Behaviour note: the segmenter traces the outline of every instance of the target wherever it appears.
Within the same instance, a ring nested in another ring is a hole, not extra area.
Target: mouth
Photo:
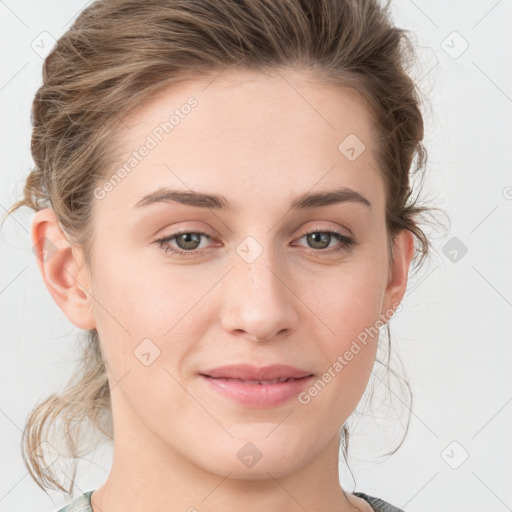
[[[298,379],[312,375],[312,373],[297,367],[283,364],[278,364],[262,367],[258,367],[246,364],[236,364],[234,365],[228,365],[203,371],[201,374],[212,378],[218,378],[239,380],[247,382],[266,382],[270,383],[286,381],[288,379]]]
[[[264,368],[257,368],[244,365],[239,365],[219,368],[200,373],[200,377],[207,385],[209,390],[239,405],[254,408],[269,408],[278,406],[287,402],[294,398],[312,382],[314,374],[290,366],[276,365]]]
[[[279,383],[296,381],[306,379],[313,375],[311,374],[307,376],[298,378],[287,377],[278,378],[270,380],[249,380],[232,378],[222,377],[213,377],[209,375],[203,374],[199,374],[205,377],[211,378],[215,380],[224,381],[240,382],[241,383],[253,385],[269,385]]]

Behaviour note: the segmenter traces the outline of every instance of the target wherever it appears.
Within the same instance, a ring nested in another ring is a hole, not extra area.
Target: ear
[[[384,297],[382,315],[390,316],[389,312],[396,309],[402,300],[405,293],[408,279],[410,264],[414,255],[414,235],[408,229],[402,229],[396,236],[393,245],[393,261],[390,260],[388,276],[388,281]]]
[[[33,217],[31,228],[32,250],[36,256],[38,266],[46,286],[54,300],[70,321],[79,328],[87,330],[94,329],[96,325],[92,308],[92,296],[89,291],[91,279],[89,270],[85,262],[82,250],[72,245],[62,230],[55,213],[52,209],[47,208],[37,212]]]

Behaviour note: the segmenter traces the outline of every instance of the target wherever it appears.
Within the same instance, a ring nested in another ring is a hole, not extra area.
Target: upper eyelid
[[[345,226],[337,225],[336,227],[332,226],[325,226],[313,225],[300,230],[300,236],[310,233],[314,232],[331,231],[335,231],[340,232],[346,236],[354,237],[353,232],[349,228]],[[200,228],[197,229],[188,226],[181,228],[177,226],[176,230],[171,234],[160,238],[166,238],[185,233],[198,233],[206,235],[216,239],[216,237],[213,230],[206,229]],[[322,221],[312,221],[315,222],[324,222]],[[347,233],[343,233],[344,230]]]
[[[353,237],[352,232],[346,228],[345,229],[349,232],[346,234],[343,233],[341,228],[323,227],[318,226],[314,226],[300,231],[297,236],[300,238],[308,234],[319,232],[325,232],[338,233],[341,235],[348,237]],[[177,231],[165,236],[160,237],[160,239],[171,239],[181,234],[185,234],[192,233],[206,236],[212,239],[217,238],[212,233],[206,230],[195,229],[185,228],[182,229],[178,228]]]
[[[330,233],[333,235],[338,235],[344,239],[346,243],[354,244],[356,241],[351,231],[346,228],[349,234],[344,234],[340,228],[326,227],[314,226],[300,231],[300,232],[294,239],[294,241],[300,239],[309,234],[320,232],[321,233]],[[211,240],[215,241],[218,239],[207,231],[196,230],[188,228],[179,229],[178,227],[177,231],[169,235],[157,239],[156,242],[170,242],[174,240],[179,236],[183,234],[193,233],[201,236],[205,236]],[[343,239],[338,241],[343,243]]]
[[[315,225],[300,231],[301,234],[298,236],[303,236],[310,233],[317,232],[336,232],[344,236],[350,237],[354,236],[351,230],[345,227],[337,226],[339,227],[325,226],[327,227]],[[347,232],[345,235],[342,230],[346,230]]]

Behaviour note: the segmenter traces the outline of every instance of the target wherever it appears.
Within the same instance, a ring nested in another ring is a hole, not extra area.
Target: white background
[[[393,345],[404,363],[414,396],[410,431],[399,451],[388,458],[378,456],[394,448],[400,438],[386,434],[394,423],[362,417],[351,447],[350,464],[356,484],[343,464],[340,469],[343,487],[380,497],[409,512],[504,512],[512,509],[512,408],[510,315],[512,306],[511,269],[512,178],[511,169],[512,81],[511,0],[397,1],[393,7],[396,25],[412,31],[420,48],[421,66],[414,72],[431,105],[425,112],[429,181],[424,194],[447,212],[451,222],[449,231],[433,236],[435,251],[428,267],[410,281],[402,310],[392,322]],[[52,300],[41,279],[30,244],[29,231],[33,212],[23,207],[5,222],[1,235],[0,314],[1,335],[0,388],[0,512],[23,510],[30,512],[55,511],[68,501],[58,493],[50,491],[51,500],[31,479],[20,457],[21,430],[26,416],[36,403],[61,388],[72,372],[73,342],[78,332]],[[21,195],[23,181],[32,164],[30,153],[30,104],[41,79],[42,59],[31,46],[45,31],[57,39],[86,4],[79,0],[35,2],[0,0],[0,52],[1,161],[0,214]],[[111,453],[109,446],[89,455],[80,465],[74,495],[99,487],[107,478]],[[469,250],[455,263],[443,254],[443,247],[456,236]]]

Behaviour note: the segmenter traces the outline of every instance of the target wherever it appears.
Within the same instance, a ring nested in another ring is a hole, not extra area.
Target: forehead
[[[309,190],[345,186],[357,190],[377,203],[382,200],[383,188],[375,159],[374,122],[361,97],[353,90],[324,84],[310,75],[282,70],[274,73],[232,72],[189,80],[170,85],[124,118],[116,136],[121,148],[121,155],[105,175],[106,180],[119,169],[124,168],[123,176],[108,195],[108,200],[126,208],[134,206],[146,193],[163,186],[199,191],[216,191],[232,198],[235,203],[249,205],[253,202],[260,205],[263,198],[268,202],[291,202],[294,197]]]

